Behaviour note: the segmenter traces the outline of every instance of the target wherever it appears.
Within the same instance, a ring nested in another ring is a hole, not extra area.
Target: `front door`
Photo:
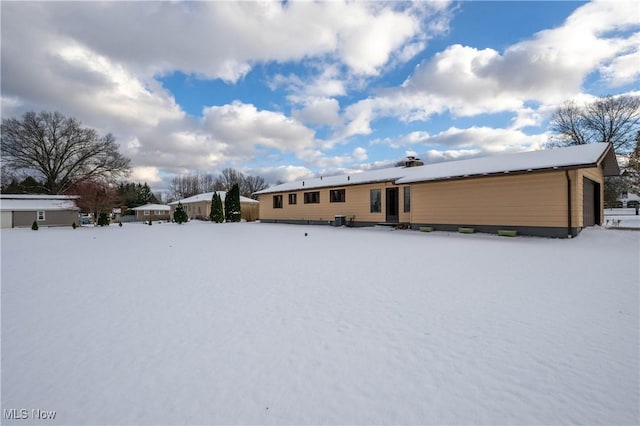
[[[399,219],[399,205],[398,188],[386,188],[386,200],[385,204],[386,208],[386,223],[398,223]]]

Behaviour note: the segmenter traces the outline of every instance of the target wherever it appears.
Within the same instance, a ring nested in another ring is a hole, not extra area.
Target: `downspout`
[[[568,226],[567,228],[568,238],[572,238],[572,213],[571,190],[571,182],[568,170],[565,170],[565,173],[567,181],[567,195],[568,211],[568,215],[567,220]]]

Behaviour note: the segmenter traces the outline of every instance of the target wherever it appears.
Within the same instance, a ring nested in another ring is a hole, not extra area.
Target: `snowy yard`
[[[194,222],[182,226],[169,224],[111,226],[107,228],[1,230],[2,290],[2,424],[488,424],[495,425],[638,424],[639,414],[639,332],[640,232],[593,228],[570,240],[420,232],[243,223],[217,224]],[[55,411],[54,420],[39,421],[34,410]],[[29,420],[8,420],[12,413],[19,417],[23,408]]]

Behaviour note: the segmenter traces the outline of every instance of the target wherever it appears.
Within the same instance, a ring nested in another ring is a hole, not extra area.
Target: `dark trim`
[[[280,224],[303,225],[327,225],[334,226],[334,220],[305,220],[283,219],[260,219],[260,223],[275,223]],[[352,227],[369,227],[378,225],[378,222],[355,221],[351,222],[347,218],[345,226]]]
[[[566,227],[535,227],[529,226],[491,225],[456,224],[439,224],[426,223],[422,224],[411,224],[412,229],[417,230],[421,227],[426,226],[432,227],[434,231],[457,232],[459,227],[467,227],[474,228],[476,232],[492,234],[497,234],[499,230],[513,230],[517,231],[518,235],[525,236],[547,237],[554,238],[565,238],[577,236],[581,229],[579,228],[572,228],[568,231]]]
[[[567,202],[568,207],[567,230],[567,236],[572,236],[572,213],[571,190],[571,182],[569,174],[569,170],[566,170],[565,172],[567,183]]]

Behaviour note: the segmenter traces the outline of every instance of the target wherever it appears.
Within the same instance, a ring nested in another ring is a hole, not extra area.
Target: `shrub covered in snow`
[[[238,184],[234,184],[231,189],[226,195],[224,208],[225,212],[225,218],[227,222],[239,222],[241,219],[241,212],[240,197],[239,188]]]

